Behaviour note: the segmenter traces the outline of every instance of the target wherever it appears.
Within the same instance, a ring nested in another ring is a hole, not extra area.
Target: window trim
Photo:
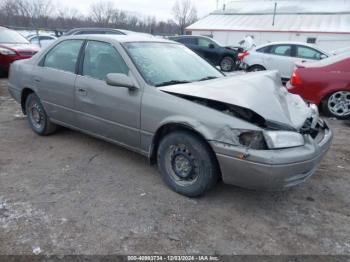
[[[86,42],[86,39],[67,39],[59,42],[48,50],[39,61],[38,66],[44,68],[48,68],[57,70],[63,72],[75,74],[77,75],[78,73],[78,66],[79,60],[81,56],[82,49]],[[78,55],[75,67],[75,72],[64,71],[59,69],[48,67],[47,67],[44,65],[47,55],[54,49],[59,45],[68,41],[82,41],[82,42]]]

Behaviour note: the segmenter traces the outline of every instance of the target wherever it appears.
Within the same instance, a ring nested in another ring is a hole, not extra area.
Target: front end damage
[[[278,190],[296,185],[303,182],[314,174],[319,164],[331,145],[332,133],[325,121],[321,119],[316,106],[306,104],[300,97],[288,93],[286,89],[280,84],[279,76],[273,72],[267,72],[209,81],[205,83],[199,83],[166,87],[162,88],[163,91],[245,121],[256,126],[257,130],[248,130],[239,126],[234,126],[230,123],[224,124],[209,141],[217,156],[224,182],[247,188],[267,190]],[[263,86],[258,87],[256,82]]]

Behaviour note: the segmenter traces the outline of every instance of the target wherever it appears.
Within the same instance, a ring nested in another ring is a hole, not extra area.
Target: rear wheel
[[[235,61],[232,57],[227,56],[225,57],[221,60],[220,65],[221,70],[225,72],[229,72],[233,70],[234,69]]]
[[[254,65],[250,67],[247,71],[249,72],[253,72],[262,71],[266,70],[266,68],[260,65]]]
[[[7,76],[6,72],[2,69],[0,67],[0,78],[6,77]]]
[[[25,106],[28,120],[30,126],[34,132],[40,135],[48,135],[56,131],[57,127],[57,125],[53,124],[49,119],[45,111],[44,107],[43,107],[39,98],[35,93],[30,93],[27,98]]]
[[[328,96],[323,102],[322,105],[323,110],[325,114],[332,117],[336,117],[338,119],[350,119],[350,91],[337,91]]]
[[[158,167],[167,185],[175,191],[183,195],[190,197],[196,197],[203,194],[214,186],[218,180],[218,167],[215,157],[212,152],[210,147],[203,141],[195,135],[190,132],[184,131],[176,131],[165,136],[160,143],[157,154]]]

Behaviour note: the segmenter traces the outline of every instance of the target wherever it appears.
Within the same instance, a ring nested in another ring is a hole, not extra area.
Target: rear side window
[[[81,46],[82,46],[83,40],[67,40],[60,43],[50,50],[45,57],[44,61],[43,66],[73,73],[75,73],[76,65],[78,58]]]
[[[320,60],[322,55],[322,53],[312,48],[307,47],[303,46],[297,46],[297,50],[296,55],[298,58],[301,58],[315,60]]]
[[[292,49],[291,45],[275,45],[271,47],[270,52],[272,54],[273,54],[281,56],[291,56],[292,50]]]
[[[83,64],[83,75],[92,77],[93,78],[101,80],[104,80],[109,73],[119,73],[127,75],[129,71],[128,67],[119,53],[111,44],[103,42],[95,41],[89,41],[85,49],[85,52]]]
[[[256,50],[257,52],[264,53],[269,53],[270,46],[266,46],[261,48],[260,48]]]

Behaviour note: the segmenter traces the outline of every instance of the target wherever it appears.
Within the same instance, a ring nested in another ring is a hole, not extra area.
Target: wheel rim
[[[40,129],[43,127],[44,123],[44,115],[42,110],[38,103],[34,102],[34,103],[30,105],[29,112],[29,117],[31,121],[31,122],[36,129]]]
[[[190,185],[196,182],[198,178],[198,165],[196,160],[190,150],[186,145],[180,144],[182,145],[171,145],[167,153],[166,161],[166,165],[168,172],[173,180],[178,184],[182,186]]]
[[[331,113],[336,116],[341,117],[347,116],[350,115],[350,92],[346,91],[340,91],[331,95],[328,100],[328,108]]]
[[[230,71],[232,68],[233,63],[232,63],[231,59],[227,58],[224,58],[221,63],[221,65],[220,65],[222,70],[225,71]]]

